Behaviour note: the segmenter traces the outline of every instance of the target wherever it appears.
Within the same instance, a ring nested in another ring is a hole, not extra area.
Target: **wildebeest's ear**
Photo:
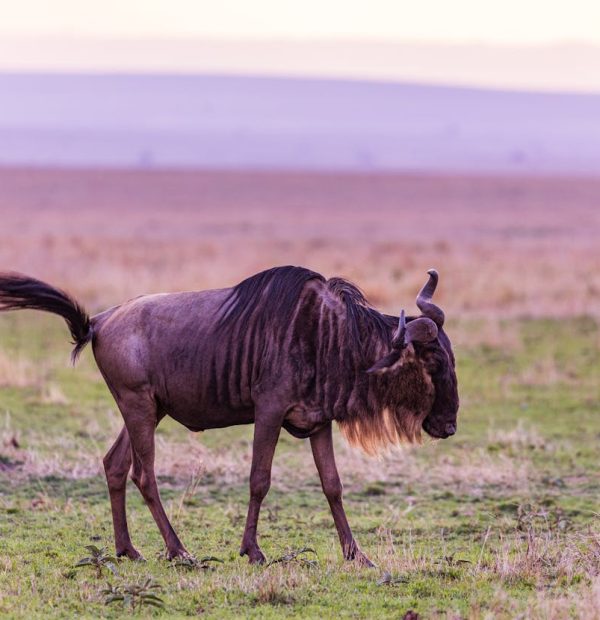
[[[381,374],[385,372],[394,366],[400,359],[402,355],[403,351],[395,349],[387,355],[379,360],[370,368],[367,371],[368,374]]]

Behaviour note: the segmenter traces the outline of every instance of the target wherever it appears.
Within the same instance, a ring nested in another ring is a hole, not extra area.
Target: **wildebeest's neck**
[[[308,399],[314,398],[314,408],[321,408],[328,418],[338,421],[343,432],[351,442],[359,445],[368,452],[376,452],[380,446],[417,441],[420,437],[422,422],[431,406],[433,395],[431,380],[410,345],[404,352],[400,363],[388,373],[371,375],[366,372],[375,361],[389,353],[393,331],[397,325],[397,319],[380,313],[368,305],[360,292],[348,283],[337,279],[323,284],[313,284],[306,293],[295,318],[293,340],[300,362],[295,369]]]
[[[310,406],[320,409],[330,419],[340,419],[346,416],[349,408],[361,408],[368,401],[369,377],[366,373],[371,358],[384,348],[392,333],[381,314],[373,321],[374,311],[366,306],[360,307],[350,299],[340,294],[339,281],[334,282],[334,287],[330,288],[330,281],[326,283],[314,282],[306,286],[294,315],[288,340],[289,354],[289,363],[300,398]]]

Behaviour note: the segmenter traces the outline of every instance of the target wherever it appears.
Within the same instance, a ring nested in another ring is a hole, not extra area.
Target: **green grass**
[[[51,317],[23,313],[0,318],[0,616],[22,618],[120,617],[130,613],[118,602],[104,606],[106,582],[116,587],[152,578],[162,586],[163,609],[142,608],[141,616],[229,618],[246,617],[401,618],[410,608],[425,617],[592,617],[600,612],[600,526],[598,517],[600,492],[600,329],[592,319],[524,320],[504,327],[517,333],[505,347],[485,342],[485,322],[449,326],[458,334],[456,347],[462,405],[456,438],[404,450],[380,460],[367,459],[346,447],[338,436],[338,463],[345,485],[345,505],[354,533],[365,552],[379,565],[375,570],[361,569],[342,561],[333,523],[305,442],[283,436],[276,455],[272,489],[265,502],[259,525],[260,544],[270,560],[307,546],[317,550],[317,567],[292,562],[252,568],[238,554],[246,508],[251,427],[225,429],[194,436],[168,419],[159,429],[159,477],[162,497],[178,533],[192,554],[223,559],[205,569],[174,566],[162,559],[163,543],[150,515],[132,484],[128,494],[128,513],[133,540],[148,562],[118,562],[116,578],[108,571],[98,580],[92,567],[74,568],[91,544],[113,551],[110,509],[100,462],[121,424],[116,409],[88,350],[75,370],[68,367],[69,346],[64,325]]]

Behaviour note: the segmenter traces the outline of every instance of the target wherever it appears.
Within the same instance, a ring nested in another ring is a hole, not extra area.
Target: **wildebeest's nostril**
[[[448,423],[445,427],[445,430],[448,436],[454,435],[456,432],[456,425],[452,423]]]

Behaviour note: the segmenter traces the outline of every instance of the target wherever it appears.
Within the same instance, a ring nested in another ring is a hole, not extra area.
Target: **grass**
[[[68,367],[69,348],[65,328],[56,318],[23,313],[0,319],[0,616],[19,618],[123,617],[134,607],[144,617],[277,618],[282,617],[401,618],[411,609],[423,618],[600,618],[600,466],[597,455],[600,438],[600,327],[591,319],[553,320],[469,321],[449,325],[456,344],[462,402],[458,435],[450,440],[404,449],[377,461],[351,450],[336,436],[338,463],[345,485],[346,510],[358,541],[378,566],[374,571],[343,563],[331,517],[306,442],[282,436],[275,459],[273,486],[265,502],[259,526],[260,543],[271,565],[251,568],[238,554],[247,504],[251,427],[238,427],[194,435],[168,420],[158,429],[158,471],[164,505],[187,548],[205,563],[167,563],[160,534],[132,484],[128,492],[128,511],[133,540],[148,562],[117,562],[116,573],[75,566],[89,552],[85,546],[113,550],[110,510],[100,460],[118,431],[121,421],[88,351],[75,370]],[[157,594],[165,607],[124,605],[118,597],[133,592],[139,602],[146,583],[161,585],[146,592]],[[110,591],[117,597],[110,605],[104,604]]]

